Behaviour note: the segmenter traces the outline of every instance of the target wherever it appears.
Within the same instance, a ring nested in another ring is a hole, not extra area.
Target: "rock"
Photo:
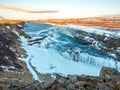
[[[117,90],[120,90],[120,82],[119,80],[116,84],[117,88]]]
[[[36,81],[30,84],[25,87],[25,90],[38,90],[42,89],[42,84],[38,81]]]
[[[103,83],[98,83],[98,89],[96,90],[114,90],[110,88],[107,84]]]
[[[66,90],[75,90],[75,85],[73,84],[68,84],[66,88],[68,89]]]
[[[63,90],[61,89],[66,90],[65,86],[66,88],[66,84],[55,83],[54,82],[52,86],[51,84],[51,88],[50,86],[47,90]]]
[[[2,67],[0,67],[0,72],[3,72],[4,71]]]
[[[79,81],[75,83],[75,87],[78,87],[76,88],[82,87],[88,83],[85,81]]]
[[[57,89],[59,90],[68,90],[65,88],[61,87],[59,88]]]
[[[100,76],[99,74],[100,78],[107,79],[113,79],[117,77],[118,71],[114,68],[103,67],[100,72]]]
[[[66,81],[66,79],[64,78],[62,78],[58,80],[57,79],[58,83],[65,83]]]
[[[52,77],[51,78],[51,74],[38,74],[40,75],[40,79],[41,77],[43,81],[44,80],[42,84],[42,87],[46,88],[51,86],[54,82],[55,79]]]
[[[79,76],[76,75],[69,75],[68,77],[69,79],[69,83],[75,83],[77,81],[77,77]]]
[[[16,24],[16,28],[21,29],[23,29],[25,26],[25,22],[21,22],[21,23]]]
[[[28,83],[32,83],[34,81],[31,74],[28,70],[27,66],[24,61],[20,60],[20,56],[25,56],[26,52],[27,51],[24,51],[21,47],[20,34],[19,34],[20,32],[22,37],[23,36],[28,35],[23,33],[22,32],[19,27],[18,29],[16,26],[16,24],[0,24],[0,89],[7,90],[9,90],[9,87],[14,88],[17,90],[17,88],[22,87],[28,84]],[[24,23],[20,23],[18,24],[24,26]],[[19,51],[18,49],[19,47]]]
[[[23,36],[25,36],[24,32],[23,34],[21,30],[16,27],[16,24],[2,24],[4,25],[0,25],[0,65],[7,66],[14,66],[19,69],[22,68],[21,65],[20,65],[17,63],[18,57],[24,56],[25,57],[27,56],[26,51],[21,48],[21,41],[19,40],[20,38],[18,34],[14,32],[22,33],[20,34]],[[22,23],[19,23],[19,25],[24,26],[24,22],[20,22]],[[8,27],[8,26],[10,27],[8,31],[6,27]]]
[[[107,84],[111,89],[116,90],[117,90],[117,87],[115,82],[107,82]]]

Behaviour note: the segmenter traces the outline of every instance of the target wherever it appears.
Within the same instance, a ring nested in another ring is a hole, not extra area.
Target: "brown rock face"
[[[120,79],[120,74],[117,70],[113,68],[103,67],[100,72],[100,78],[106,79],[109,80],[107,79],[114,81],[119,81]]]
[[[120,82],[119,80],[116,84],[118,89],[119,90],[120,90]]]
[[[75,87],[83,87],[88,83],[85,81],[79,81],[75,83]]]
[[[118,72],[116,69],[112,68],[103,67],[100,72],[100,77],[105,77],[107,75],[116,75]]]

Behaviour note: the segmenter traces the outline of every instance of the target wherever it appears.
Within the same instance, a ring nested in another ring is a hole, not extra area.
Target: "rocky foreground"
[[[24,85],[20,83],[19,84],[17,83],[12,84],[9,88],[11,89],[9,90],[120,90],[120,73],[115,69],[111,68],[103,67],[100,73],[100,76],[98,77],[79,75],[81,76],[77,75],[69,75],[66,77],[61,76],[57,74],[56,73],[56,78],[53,80],[47,79],[50,80],[48,83],[42,82],[44,83],[41,83],[37,81],[34,82],[30,84],[26,85]]]
[[[25,62],[19,59],[19,58],[26,57],[27,57],[27,55],[25,51],[21,46],[21,42],[19,37],[18,34],[25,36],[27,38],[28,38],[26,34],[20,31],[20,29],[24,28],[24,23],[22,22],[23,23],[15,24],[0,24],[0,90],[2,89],[3,90],[7,90],[10,85],[10,84],[14,83],[18,83],[20,82],[25,85],[29,83],[32,83],[34,81],[30,72],[29,71]]]
[[[26,51],[21,47],[21,42],[19,36],[23,36],[27,38],[29,38],[31,37],[21,31],[21,29],[25,27],[25,23],[23,22],[18,22],[20,23],[10,24],[0,24],[0,90],[120,90],[120,73],[115,69],[111,68],[103,67],[100,73],[99,77],[92,76],[78,75],[69,75],[66,77],[64,77],[58,74],[54,74],[54,76],[53,76],[50,74],[37,74],[45,81],[41,82],[35,81],[32,77],[31,73],[29,71],[25,62],[19,59],[21,59],[27,57]],[[113,43],[113,41],[109,41],[110,40],[114,40],[113,36],[112,39],[107,39],[108,41],[107,41],[103,44],[107,43],[106,46],[109,49],[114,46],[119,46],[119,38],[116,43]],[[101,38],[96,38],[102,41],[103,40],[104,42],[104,39],[100,36],[95,36]],[[77,32],[79,33],[83,33],[83,37],[84,36],[87,34],[83,32]],[[90,35],[92,38],[95,35]],[[80,40],[82,38],[75,38]],[[92,43],[90,42],[86,42],[90,44]],[[119,56],[118,59],[119,61]],[[110,43],[110,47],[109,45]]]

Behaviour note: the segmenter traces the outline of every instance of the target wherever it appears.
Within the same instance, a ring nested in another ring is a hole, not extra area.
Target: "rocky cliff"
[[[0,89],[5,90],[9,87],[11,83],[20,82],[26,84],[27,84],[33,81],[32,76],[28,70],[27,67],[26,63],[20,60],[20,58],[27,57],[26,51],[21,47],[21,43],[19,35],[23,36],[27,38],[29,38],[26,34],[21,31],[20,29],[24,28],[24,22],[21,22],[17,24],[0,24]]]

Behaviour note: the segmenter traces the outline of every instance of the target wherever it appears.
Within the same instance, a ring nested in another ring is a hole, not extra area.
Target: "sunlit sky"
[[[59,12],[53,13],[28,13],[16,10],[4,9],[0,9],[0,16],[4,18],[17,19],[43,19],[60,18],[76,18],[87,17],[91,17],[107,15],[120,15],[120,0],[0,0],[0,4],[2,4],[14,6],[25,7],[31,8],[44,9],[56,10]]]

